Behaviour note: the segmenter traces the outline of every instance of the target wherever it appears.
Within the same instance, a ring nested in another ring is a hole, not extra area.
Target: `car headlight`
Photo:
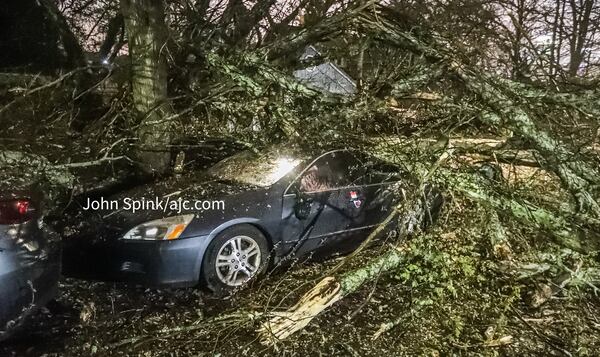
[[[173,240],[179,238],[181,234],[192,220],[194,217],[193,213],[188,215],[176,216],[155,220],[138,225],[126,233],[122,238],[125,240]]]

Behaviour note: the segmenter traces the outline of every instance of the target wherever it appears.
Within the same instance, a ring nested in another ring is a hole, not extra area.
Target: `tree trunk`
[[[150,173],[164,173],[168,170],[170,162],[170,153],[168,147],[174,136],[174,128],[173,121],[168,119],[172,111],[167,98],[167,64],[166,59],[167,29],[164,19],[165,18],[162,0],[121,0],[121,8],[125,21],[131,64],[131,74],[132,92],[135,111],[140,121],[137,131],[138,146],[137,157],[144,171]]]
[[[559,19],[561,19],[561,0],[555,0],[555,9],[554,18],[552,24],[552,34],[550,46],[549,63],[550,68],[549,73],[553,81],[559,73],[560,65],[560,56],[557,52],[557,40],[560,35],[559,32]]]
[[[104,42],[102,44],[99,51],[99,57],[101,61],[112,61],[113,58],[116,57],[120,49],[119,43],[117,41],[119,33],[123,34],[124,20],[122,14],[118,14],[109,21]]]
[[[576,77],[584,59],[584,51],[588,36],[589,36],[588,32],[590,23],[590,18],[595,0],[587,0],[577,3],[573,0],[569,2],[571,6],[572,24],[573,28],[569,39],[570,57],[568,73],[571,77]]]
[[[80,44],[63,15],[60,12],[54,1],[46,0],[42,0],[41,4],[45,7],[50,18],[54,24],[60,36],[65,58],[66,58],[70,68],[82,67],[86,65],[83,49]]]
[[[298,303],[287,311],[274,314],[274,317],[262,324],[258,331],[264,344],[272,344],[277,341],[284,339],[307,326],[311,321],[323,311],[347,295],[357,290],[365,283],[388,271],[397,267],[406,259],[405,246],[393,246],[387,253],[378,258],[371,261],[363,267],[344,274],[338,277],[329,276],[321,280],[317,285],[302,296]]]

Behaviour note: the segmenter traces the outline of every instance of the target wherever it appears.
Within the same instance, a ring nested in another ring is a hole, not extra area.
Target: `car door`
[[[357,217],[356,212],[349,212],[348,205],[353,204],[349,200],[349,191],[352,181],[348,176],[347,163],[344,159],[347,155],[346,151],[342,150],[327,153],[318,158],[305,167],[303,171],[292,182],[284,193],[282,205],[282,236],[285,244],[292,245],[298,254],[314,250],[325,245],[330,239],[343,234],[352,226],[353,220]],[[304,212],[299,214],[300,205]]]
[[[340,200],[337,207],[343,214],[347,222],[346,233],[358,231],[366,228],[367,224],[367,209],[372,198],[373,191],[367,184],[368,176],[366,167],[362,157],[359,153],[351,151],[343,151],[338,154],[336,163],[338,171],[342,173],[343,179],[337,189],[339,194]]]
[[[336,246],[336,251],[350,251],[360,243],[377,227],[387,218],[397,204],[403,200],[404,193],[403,189],[402,168],[389,164],[377,159],[358,152],[350,151],[344,156],[340,156],[347,171],[344,175],[349,178],[349,186],[339,188],[341,195],[347,198],[345,207],[350,223],[344,234],[339,235],[332,239],[328,243]],[[382,235],[395,227],[395,221],[391,221],[385,228]]]
[[[369,196],[367,207],[365,207],[367,219],[364,226],[375,227],[385,220],[392,211],[394,207],[404,199],[404,186],[406,183],[403,177],[404,168],[392,165],[372,157],[364,159],[364,165],[366,169],[366,174],[364,178],[365,186]]]
[[[378,220],[372,218],[373,215],[380,216],[379,205],[373,205],[379,191],[378,183],[371,184],[371,180],[368,161],[366,156],[356,151],[343,151],[338,154],[336,163],[344,178],[336,189],[339,197],[336,208],[342,212],[346,223],[344,228],[324,241],[322,253],[326,256],[335,253],[346,253],[357,247],[378,224]]]

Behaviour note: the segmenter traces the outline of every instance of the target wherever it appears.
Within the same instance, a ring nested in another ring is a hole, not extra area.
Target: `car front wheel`
[[[255,227],[248,225],[240,225],[228,229],[219,234],[210,244],[203,259],[202,275],[207,287],[217,294],[226,294],[246,284],[253,279],[261,275],[266,269],[269,261],[268,242],[264,235]]]

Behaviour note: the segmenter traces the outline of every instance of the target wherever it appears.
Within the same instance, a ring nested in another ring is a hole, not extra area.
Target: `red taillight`
[[[29,210],[30,201],[17,201],[16,205],[19,215],[26,215]]]
[[[17,200],[0,201],[0,224],[18,224],[26,222],[33,218],[33,208],[30,201],[23,199]]]

